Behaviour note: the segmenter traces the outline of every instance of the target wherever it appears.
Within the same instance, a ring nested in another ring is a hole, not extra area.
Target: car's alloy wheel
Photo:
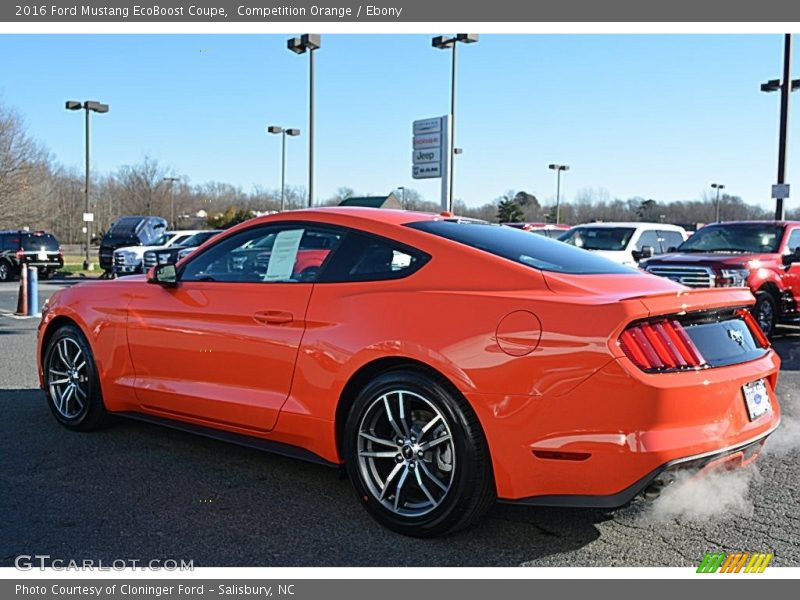
[[[0,260],[0,282],[10,281],[11,276],[11,271],[8,263],[4,260]]]
[[[358,455],[359,470],[372,495],[388,510],[397,515],[414,517],[425,515],[440,505],[451,488],[457,466],[452,434],[446,420],[438,409],[426,398],[408,390],[389,391],[374,399],[362,418],[359,426]]]
[[[359,499],[374,518],[383,525],[397,532],[418,537],[432,537],[449,533],[468,526],[480,518],[491,506],[495,498],[495,487],[488,445],[475,413],[465,399],[444,378],[407,368],[399,368],[379,374],[363,388],[354,401],[344,427],[342,445],[346,468]]]
[[[767,292],[758,292],[756,295],[756,303],[752,309],[753,315],[755,319],[761,328],[765,335],[770,336],[773,332],[776,320],[776,310],[775,303],[771,295]]]
[[[57,420],[63,425],[71,429],[82,430],[91,430],[105,425],[108,421],[108,414],[103,403],[95,365],[90,347],[80,330],[75,325],[64,325],[51,336],[46,349],[43,363],[45,387],[49,406]]]

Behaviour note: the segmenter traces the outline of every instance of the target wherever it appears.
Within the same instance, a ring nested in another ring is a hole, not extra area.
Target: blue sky
[[[779,95],[759,93],[760,82],[781,76],[782,35],[482,35],[479,44],[459,47],[457,143],[466,152],[457,158],[455,196],[474,206],[485,203],[511,188],[528,190],[546,202],[556,195],[554,176],[546,164],[559,161],[572,166],[562,183],[567,199],[584,188],[605,189],[611,198],[646,197],[664,201],[699,198],[712,181],[723,182],[729,192],[766,206],[776,170]],[[303,136],[288,139],[287,184],[306,184],[308,56],[297,56],[285,49],[286,35],[182,35],[0,35],[0,101],[19,109],[30,131],[64,165],[82,169],[83,123],[78,114],[63,110],[65,99],[93,99],[111,104],[110,113],[92,118],[92,168],[105,173],[149,155],[197,183],[213,180],[234,183],[249,191],[254,184],[277,189],[279,181],[280,138],[263,133],[267,123],[301,128]],[[317,70],[316,169],[317,199],[324,199],[344,185],[363,193],[383,193],[400,184],[417,189],[430,200],[438,200],[439,180],[415,181],[411,178],[411,121],[448,112],[450,53],[433,49],[428,35],[326,35],[315,57]],[[790,126],[789,182],[797,171],[799,126]]]

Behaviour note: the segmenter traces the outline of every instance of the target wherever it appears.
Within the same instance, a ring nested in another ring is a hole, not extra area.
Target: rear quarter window
[[[486,223],[466,222],[451,220],[430,220],[406,224],[407,227],[448,239],[538,270],[574,274],[633,274],[637,271],[597,255],[562,242],[508,227]]]

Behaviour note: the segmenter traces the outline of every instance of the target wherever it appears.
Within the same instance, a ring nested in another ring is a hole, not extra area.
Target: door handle
[[[253,317],[256,322],[266,325],[277,325],[291,323],[294,319],[293,314],[289,312],[274,310],[269,310],[265,311],[259,311],[254,314]]]

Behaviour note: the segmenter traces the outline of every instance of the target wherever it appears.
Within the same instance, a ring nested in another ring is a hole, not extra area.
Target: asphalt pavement
[[[372,521],[356,502],[349,483],[336,470],[283,458],[147,424],[124,421],[101,432],[74,433],[59,427],[50,414],[36,380],[34,357],[36,319],[19,319],[9,315],[16,306],[16,284],[0,283],[0,412],[0,566],[10,566],[18,554],[46,554],[67,560],[167,559],[190,560],[197,566],[694,566],[710,551],[772,552],[774,566],[800,566],[800,330],[783,331],[774,342],[784,361],[778,390],[786,418],[754,467],[704,481],[679,483],[654,502],[639,500],[617,511],[496,506],[485,520],[469,530],[442,539],[415,540],[389,532]],[[41,283],[43,298],[68,282]]]

